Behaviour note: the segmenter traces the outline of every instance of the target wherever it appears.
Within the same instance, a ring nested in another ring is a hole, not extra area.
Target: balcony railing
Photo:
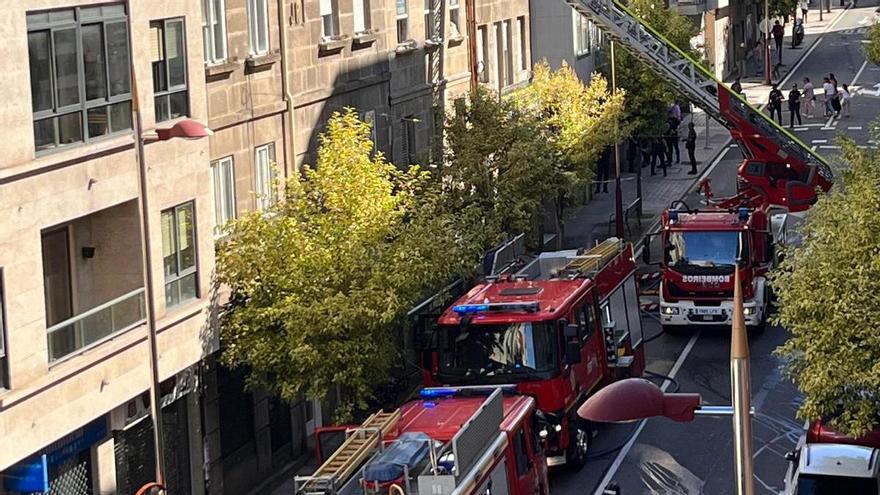
[[[128,293],[59,323],[47,328],[49,356],[50,362],[58,359],[87,346],[115,333],[131,328],[144,322],[145,318],[144,288],[139,288]]]

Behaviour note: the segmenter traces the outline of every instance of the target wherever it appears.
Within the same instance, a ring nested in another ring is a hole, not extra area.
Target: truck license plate
[[[695,314],[700,315],[722,315],[722,308],[703,307],[699,307],[694,310]]]

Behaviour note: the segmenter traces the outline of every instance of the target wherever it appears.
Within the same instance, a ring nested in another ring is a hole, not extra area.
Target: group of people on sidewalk
[[[837,80],[833,73],[823,78],[821,93],[823,100],[825,118],[833,116],[838,117],[843,113],[843,117],[849,117],[849,109],[852,95],[847,84],[838,85]],[[796,120],[798,125],[802,125],[801,110],[803,105],[804,115],[808,118],[813,118],[817,100],[817,90],[809,78],[805,76],[802,91],[798,89],[797,83],[792,84],[791,89],[788,94],[787,103],[790,116],[788,125],[793,128]],[[785,99],[783,91],[779,89],[777,84],[773,84],[769,96],[768,108],[772,119],[775,113],[778,122],[782,126],[782,106]]]
[[[673,164],[673,156],[676,164],[681,163],[680,141],[684,141],[691,167],[687,174],[693,175],[698,173],[695,152],[697,136],[694,123],[688,123],[686,136],[682,139],[680,135],[680,128],[682,120],[681,106],[675,101],[668,110],[663,134],[651,136],[635,136],[628,139],[626,145],[626,159],[629,173],[636,173],[639,167],[644,168],[650,167],[651,176],[655,176],[659,167],[664,177],[668,175],[668,168]],[[607,188],[613,157],[613,148],[609,147],[603,152],[598,161],[595,193],[608,192]]]

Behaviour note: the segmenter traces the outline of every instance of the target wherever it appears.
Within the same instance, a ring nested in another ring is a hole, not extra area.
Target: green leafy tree
[[[321,138],[316,167],[306,167],[303,176],[291,179],[286,185],[286,200],[276,203],[267,214],[252,213],[230,224],[227,238],[218,244],[217,279],[232,288],[231,308],[222,319],[223,360],[230,366],[248,365],[249,383],[291,400],[300,394],[320,398],[338,386],[346,392],[337,416],[344,419],[354,408],[363,408],[376,385],[387,379],[390,366],[400,351],[394,330],[401,322],[402,316],[427,290],[472,267],[477,251],[466,243],[466,237],[450,236],[451,218],[442,212],[428,173],[416,166],[401,172],[377,153],[373,158],[369,125],[359,121],[353,110],[333,114]]]
[[[771,0],[769,3],[769,11],[771,18],[776,17],[782,17],[789,15],[790,22],[794,20],[793,14],[795,14],[797,9],[798,0]]]
[[[862,46],[863,52],[869,61],[875,64],[880,64],[880,23],[875,23],[868,28],[865,38],[866,38],[868,42]]]
[[[454,112],[447,116],[445,127],[447,145],[443,164],[439,168],[446,211],[457,212],[462,219],[458,232],[474,236],[474,241],[485,247],[491,246],[506,236],[526,232],[535,233],[537,221],[545,201],[553,197],[553,192],[564,183],[558,172],[564,156],[549,144],[536,117],[519,109],[514,100],[505,98],[499,101],[494,94],[479,87],[475,92],[454,101]]]
[[[630,51],[620,44],[615,44],[617,86],[625,91],[627,96],[625,119],[628,131],[633,134],[642,135],[659,135],[665,127],[666,111],[668,107],[677,96],[673,86],[662,76],[634,56]],[[627,3],[627,8],[672,44],[699,61],[703,56],[690,48],[690,41],[698,32],[698,26],[685,16],[672,9],[666,8],[664,3],[651,0],[633,0]],[[610,66],[603,71],[610,79]]]
[[[554,172],[558,179],[555,183],[555,193],[552,199],[555,205],[555,218],[559,232],[563,231],[563,209],[569,198],[574,192],[586,186],[594,178],[594,165],[604,149],[617,141],[624,109],[624,93],[620,90],[612,94],[607,81],[600,75],[594,73],[589,85],[585,85],[571,67],[564,62],[559,69],[553,71],[546,61],[542,61],[534,66],[532,84],[512,95],[517,107],[539,126],[539,131],[547,141],[562,157],[557,163]]]
[[[775,320],[791,332],[791,338],[776,351],[785,361],[785,368],[806,398],[798,413],[803,419],[832,418],[832,426],[845,434],[857,436],[877,425],[880,412],[880,304],[880,214],[880,155],[875,151],[860,150],[852,141],[842,141],[843,160],[852,166],[841,172],[836,188],[811,208],[802,227],[803,245],[790,249],[780,268],[772,274],[771,282],[778,299],[779,311]]]

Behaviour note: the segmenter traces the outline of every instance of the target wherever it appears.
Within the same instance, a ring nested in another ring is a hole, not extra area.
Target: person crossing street
[[[797,117],[798,125],[802,125],[800,109],[801,103],[801,94],[797,87],[797,84],[793,84],[788,96],[788,106],[790,114],[790,127],[793,129],[795,117]]]
[[[689,175],[693,175],[697,174],[697,164],[695,156],[695,152],[697,135],[695,130],[695,126],[693,122],[688,123],[688,131],[685,143],[688,156],[691,165],[691,169],[688,172]]]
[[[781,116],[781,112],[783,96],[782,91],[778,90],[777,84],[773,84],[769,96],[769,102],[768,106],[770,113],[771,120],[776,113],[777,120],[780,125],[782,124]]]

